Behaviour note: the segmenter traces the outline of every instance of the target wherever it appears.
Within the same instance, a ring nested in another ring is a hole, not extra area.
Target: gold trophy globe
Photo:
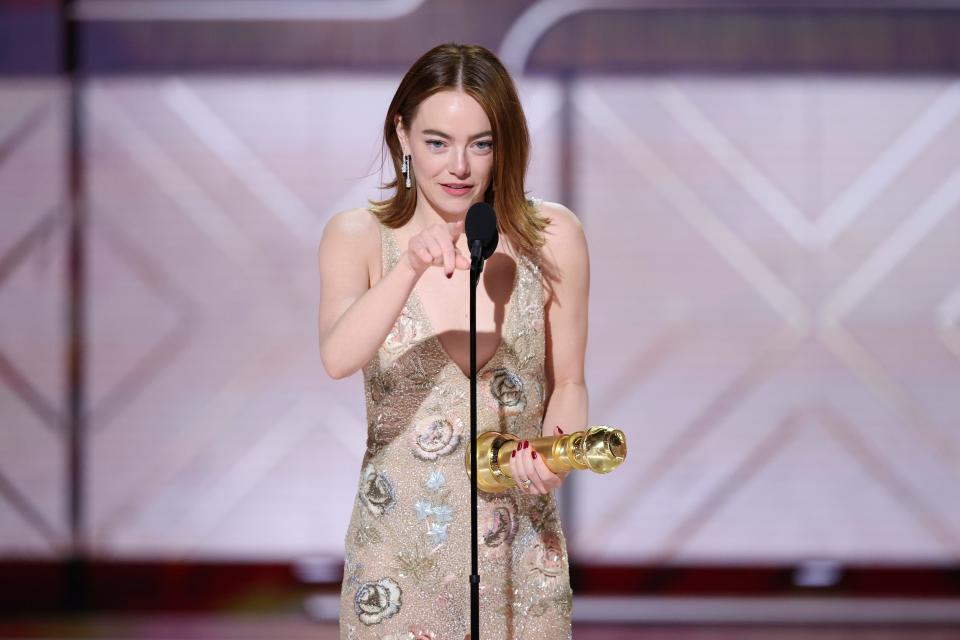
[[[553,473],[563,473],[574,470],[590,470],[599,474],[606,474],[621,465],[625,459],[627,450],[625,436],[621,430],[607,426],[593,426],[585,430],[558,436],[547,436],[528,441],[530,445]],[[511,434],[488,431],[479,435],[476,445],[478,478],[477,483],[479,490],[491,493],[499,493],[516,486],[510,467],[512,453],[523,440]],[[471,471],[469,446],[465,454],[465,465],[469,477]]]

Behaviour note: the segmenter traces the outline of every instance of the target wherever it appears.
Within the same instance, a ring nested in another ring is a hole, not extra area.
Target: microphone
[[[471,267],[478,271],[482,270],[483,261],[490,257],[494,252],[498,244],[498,233],[494,209],[488,204],[484,202],[478,202],[470,207],[466,215],[465,224],[465,231],[471,254]]]

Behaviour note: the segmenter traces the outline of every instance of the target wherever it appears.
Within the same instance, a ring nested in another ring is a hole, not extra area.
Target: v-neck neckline
[[[466,380],[470,379],[469,372],[465,372],[460,366],[450,355],[433,326],[415,287],[408,298],[408,306],[414,307],[414,313],[418,316],[418,320],[424,324],[426,331],[446,361]],[[492,364],[497,360],[505,345],[505,338],[508,328],[511,324],[515,305],[514,297],[519,287],[520,277],[521,259],[510,257],[514,259],[515,265],[514,276],[511,291],[507,301],[508,308],[501,326],[501,330],[497,347],[489,359],[477,369],[477,379]],[[391,228],[384,226],[395,249],[399,250],[399,244]]]

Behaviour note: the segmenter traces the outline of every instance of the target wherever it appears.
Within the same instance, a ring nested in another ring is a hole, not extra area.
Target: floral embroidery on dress
[[[426,482],[426,486],[433,491],[439,491],[445,484],[445,477],[442,471],[438,470],[432,470]]]
[[[390,419],[389,414],[381,411],[376,414],[368,424],[367,447],[367,459],[379,456],[385,447],[398,437],[399,437],[403,430],[403,425],[397,422],[395,418]]]
[[[392,355],[397,355],[409,349],[412,344],[418,341],[418,329],[416,320],[412,313],[406,304],[402,309],[393,327],[385,339],[383,345],[383,349]]]
[[[371,375],[367,386],[369,390],[370,396],[374,403],[380,404],[394,392],[397,382],[394,375],[391,370],[382,370]]]
[[[437,636],[431,631],[412,625],[407,632],[397,632],[383,637],[383,640],[437,640]]]
[[[417,354],[413,354],[407,361],[404,371],[404,375],[412,388],[423,391],[432,389],[436,381],[436,376],[428,374],[421,357]]]
[[[364,547],[370,544],[378,544],[382,542],[383,538],[379,530],[374,526],[366,522],[361,522],[354,528],[353,537],[354,543],[359,547]]]
[[[365,582],[358,588],[354,600],[355,610],[361,622],[368,626],[377,624],[393,616],[400,610],[402,591],[397,582],[391,578],[386,577],[376,581]]]
[[[526,406],[526,398],[524,392],[524,384],[522,378],[516,372],[506,368],[497,368],[482,373],[479,380],[485,383],[489,392],[488,403],[498,409],[503,411],[505,415],[517,415],[523,412]]]
[[[525,560],[530,571],[540,576],[542,586],[548,586],[549,582],[561,576],[564,571],[564,554],[560,540],[554,534],[549,534],[542,537],[529,547]]]
[[[434,574],[437,566],[437,558],[426,550],[421,541],[415,541],[413,545],[398,552],[395,556],[395,568],[400,579],[410,577],[418,584],[423,584]]]
[[[418,522],[426,522],[427,528],[426,534],[435,546],[439,546],[448,540],[448,528],[453,521],[453,508],[448,504],[449,492],[441,492],[445,484],[445,477],[441,471],[435,470],[428,477],[425,484],[432,494],[431,499],[420,498],[414,506]]]
[[[462,460],[469,430],[469,382],[433,334],[420,299],[414,290],[379,350],[363,368],[367,422],[367,450],[360,468],[358,494],[346,540],[347,557],[341,591],[341,640],[445,640],[463,638],[469,627],[469,483]],[[529,640],[533,638],[570,639],[570,596],[567,559],[554,497],[507,493],[479,495],[482,565],[481,612],[484,637]],[[529,256],[513,256],[517,270],[501,328],[501,342],[493,359],[481,369],[478,390],[478,431],[493,429],[532,439],[541,433],[545,401],[544,282],[538,266]],[[394,268],[403,253],[392,230],[381,225],[383,274]]]
[[[385,473],[376,469],[371,463],[365,467],[362,477],[359,495],[361,500],[369,512],[377,516],[382,516],[394,505],[395,499],[394,487]]]
[[[517,532],[518,524],[516,516],[516,502],[511,494],[501,494],[487,498],[482,508],[479,518],[480,535],[486,548],[484,553],[489,557],[502,555],[503,551],[509,547]]]
[[[531,524],[535,532],[542,533],[559,527],[559,519],[556,507],[556,503],[547,496],[539,496],[534,499],[534,505],[530,508],[529,515]]]
[[[426,461],[433,461],[454,451],[459,445],[463,429],[463,425],[459,418],[448,418],[442,415],[427,415],[418,421],[410,434],[413,441],[412,451],[416,457]]]

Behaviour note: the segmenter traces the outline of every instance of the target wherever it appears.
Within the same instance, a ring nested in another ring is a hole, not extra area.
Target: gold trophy
[[[555,473],[587,469],[600,474],[608,473],[622,464],[626,456],[626,439],[621,430],[606,426],[593,426],[584,431],[558,436],[548,436],[530,440],[529,444],[543,460],[548,468]],[[478,489],[490,493],[499,493],[515,486],[510,467],[511,454],[523,440],[511,434],[490,431],[480,434],[477,440]],[[471,471],[469,446],[464,457],[468,477]]]

